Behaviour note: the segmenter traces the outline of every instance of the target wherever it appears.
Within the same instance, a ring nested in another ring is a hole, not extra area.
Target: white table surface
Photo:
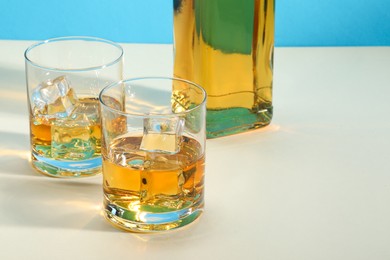
[[[269,127],[251,132],[207,141],[206,194],[205,212],[199,221],[181,230],[160,234],[133,234],[114,229],[101,215],[102,194],[101,176],[77,180],[63,180],[38,175],[29,165],[29,136],[25,84],[23,51],[32,42],[22,41],[0,41],[0,259],[196,259],[329,260],[390,259],[390,47],[372,48],[277,48],[275,54],[274,119]],[[125,77],[149,75],[170,75],[172,63],[172,45],[138,45],[125,44]]]

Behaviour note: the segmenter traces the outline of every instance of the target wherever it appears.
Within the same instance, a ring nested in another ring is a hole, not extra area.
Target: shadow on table
[[[101,231],[115,231],[104,219],[101,214],[102,194],[101,176],[97,176],[84,179],[74,180],[58,179],[44,176],[39,174],[31,167],[28,159],[30,155],[29,146],[29,137],[26,135],[15,133],[0,132],[0,225],[9,226],[26,226],[52,228],[60,228],[81,229]]]
[[[29,159],[29,138],[26,134],[3,132],[0,131],[0,176],[10,175],[17,176],[33,176],[35,175],[32,169],[29,164],[28,157]]]
[[[207,143],[212,145],[207,147],[213,149],[217,146],[219,150],[234,149],[239,149],[246,145],[252,145],[256,143],[262,146],[265,142],[274,137],[282,130],[280,125],[272,123],[271,124],[262,128],[249,130],[245,132],[234,134],[216,138],[211,139],[207,139]]]
[[[27,98],[25,76],[23,70],[18,70],[6,68],[0,66],[0,112],[6,112],[11,114],[26,115],[28,114],[27,105]]]

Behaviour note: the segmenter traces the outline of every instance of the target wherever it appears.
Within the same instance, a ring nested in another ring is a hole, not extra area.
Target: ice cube
[[[78,102],[74,107],[74,108],[72,112],[69,116],[70,118],[75,120],[80,119],[88,121],[90,125],[98,123],[100,119],[99,106],[98,100],[96,99],[82,99],[84,100]]]
[[[184,118],[179,117],[175,116],[176,117],[164,118],[148,118],[144,119],[144,131],[141,144],[140,149],[144,151],[156,152],[169,153],[169,154],[176,153],[180,150],[181,139],[182,133],[184,126]]]
[[[90,158],[95,154],[96,150],[96,143],[92,137],[92,129],[89,123],[88,117],[84,114],[80,114],[77,118],[63,118],[57,119],[53,121],[51,130],[52,138],[52,154],[53,158],[60,159],[75,160],[86,159]]]
[[[98,103],[96,99],[84,99],[79,101],[71,113],[68,117],[55,119],[52,123],[52,153],[54,158],[68,159],[72,160],[83,159],[88,159],[96,153],[100,153],[101,139],[101,132],[99,124],[99,118]]]
[[[141,146],[141,150],[148,151],[156,152],[161,152],[176,153],[178,150],[178,141],[175,134],[150,133],[144,135],[142,141]]]
[[[71,87],[69,82],[65,76],[61,76],[52,80],[50,79],[44,82],[43,82],[34,89],[32,95],[32,101],[34,105],[33,110],[37,113],[47,115],[51,117],[65,117],[69,116],[72,112],[76,105],[78,100],[76,95],[74,91]]]

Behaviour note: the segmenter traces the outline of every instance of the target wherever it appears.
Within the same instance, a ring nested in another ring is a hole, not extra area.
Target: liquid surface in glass
[[[79,98],[77,104],[70,116],[61,118],[57,117],[53,117],[39,113],[35,107],[30,111],[30,128],[33,166],[50,175],[64,177],[77,175],[78,168],[74,165],[81,161],[85,161],[92,168],[99,167],[101,162],[100,156],[101,154],[101,131],[99,107],[98,99],[94,98]],[[85,174],[90,175],[100,172],[99,168]]]
[[[190,222],[200,214],[193,214],[192,210],[203,206],[204,165],[205,161],[200,144],[194,139],[187,137],[181,137],[180,151],[176,153],[168,153],[141,151],[140,147],[142,142],[142,136],[126,136],[115,139],[103,153],[103,167],[104,177],[103,184],[105,197],[104,201],[107,217],[114,222],[120,222],[120,226],[140,230],[149,231],[166,230],[185,225]],[[182,219],[172,223],[166,224],[174,219]],[[191,214],[191,219],[186,219],[186,216]]]

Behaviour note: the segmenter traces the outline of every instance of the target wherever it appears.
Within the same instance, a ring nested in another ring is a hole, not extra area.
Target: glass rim
[[[47,40],[40,41],[31,45],[26,49],[24,53],[25,61],[36,67],[46,70],[55,71],[73,72],[90,71],[106,68],[118,63],[122,59],[124,55],[124,51],[121,45],[115,42],[102,38],[90,36],[63,36],[65,37],[60,37],[45,39]],[[42,46],[46,44],[57,42],[64,42],[66,41],[74,41],[99,42],[107,44],[112,46],[118,49],[121,53],[116,58],[111,61],[98,66],[92,66],[83,68],[71,69],[58,68],[54,67],[47,66],[43,66],[29,58],[28,54],[37,47]]]
[[[99,94],[99,103],[105,108],[111,111],[124,116],[140,117],[153,118],[172,117],[184,115],[188,114],[195,110],[199,109],[200,107],[206,103],[207,99],[207,94],[204,88],[198,84],[188,80],[180,78],[174,77],[150,76],[143,77],[130,78],[115,82],[108,85],[101,90]],[[131,113],[122,111],[111,107],[105,104],[103,97],[104,93],[113,88],[120,85],[125,84],[131,82],[138,81],[141,80],[163,80],[180,81],[194,86],[201,91],[203,97],[201,102],[195,106],[182,112],[169,114],[165,113],[155,113],[151,114],[143,113]]]

